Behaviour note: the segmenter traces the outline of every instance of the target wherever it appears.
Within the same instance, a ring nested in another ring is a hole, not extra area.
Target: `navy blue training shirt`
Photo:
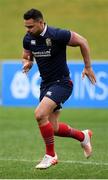
[[[40,75],[43,81],[47,82],[54,81],[61,78],[67,76],[65,77],[69,76],[69,70],[67,66],[66,59],[66,45],[67,45],[69,41],[71,36],[71,32],[70,31],[56,28],[50,27],[46,25],[45,24],[45,28],[43,32],[37,37],[33,36],[28,33],[25,36],[23,40],[23,48],[27,50],[31,51],[37,63],[39,71],[40,71]]]

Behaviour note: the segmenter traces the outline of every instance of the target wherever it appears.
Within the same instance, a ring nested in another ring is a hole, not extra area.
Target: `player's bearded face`
[[[36,36],[40,35],[44,28],[44,22],[42,20],[36,21],[32,19],[28,19],[30,20],[24,20],[25,27],[27,28],[27,32],[31,34],[32,35]]]

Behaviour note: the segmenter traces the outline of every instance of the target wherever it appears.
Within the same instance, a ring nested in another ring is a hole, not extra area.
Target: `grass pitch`
[[[70,138],[61,138],[57,137],[55,138],[56,146],[56,151],[59,157],[59,162],[57,165],[50,168],[46,170],[36,170],[34,167],[43,156],[44,154],[44,146],[36,123],[34,117],[34,108],[14,108],[0,107],[0,178],[3,179],[38,179],[73,179],[77,178],[84,179],[102,179],[108,178],[108,133],[108,110],[104,110],[97,109],[95,110],[91,109],[87,110],[81,109],[77,110],[73,109],[66,109],[62,111],[61,117],[61,121],[68,122],[71,126],[75,128],[84,129],[88,128],[92,129],[94,134],[92,140],[94,152],[92,157],[88,160],[83,156],[83,152],[78,142]]]

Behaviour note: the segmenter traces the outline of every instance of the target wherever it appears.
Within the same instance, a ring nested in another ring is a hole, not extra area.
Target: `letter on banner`
[[[13,97],[16,98],[22,99],[27,98],[30,90],[30,86],[29,81],[27,75],[22,73],[21,71],[17,71],[14,76],[10,86],[11,92]]]

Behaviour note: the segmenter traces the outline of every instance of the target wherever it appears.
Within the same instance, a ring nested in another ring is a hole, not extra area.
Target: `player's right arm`
[[[33,64],[33,57],[30,51],[25,49],[23,49],[22,57],[23,69],[22,67],[23,73],[27,73],[31,68]]]

